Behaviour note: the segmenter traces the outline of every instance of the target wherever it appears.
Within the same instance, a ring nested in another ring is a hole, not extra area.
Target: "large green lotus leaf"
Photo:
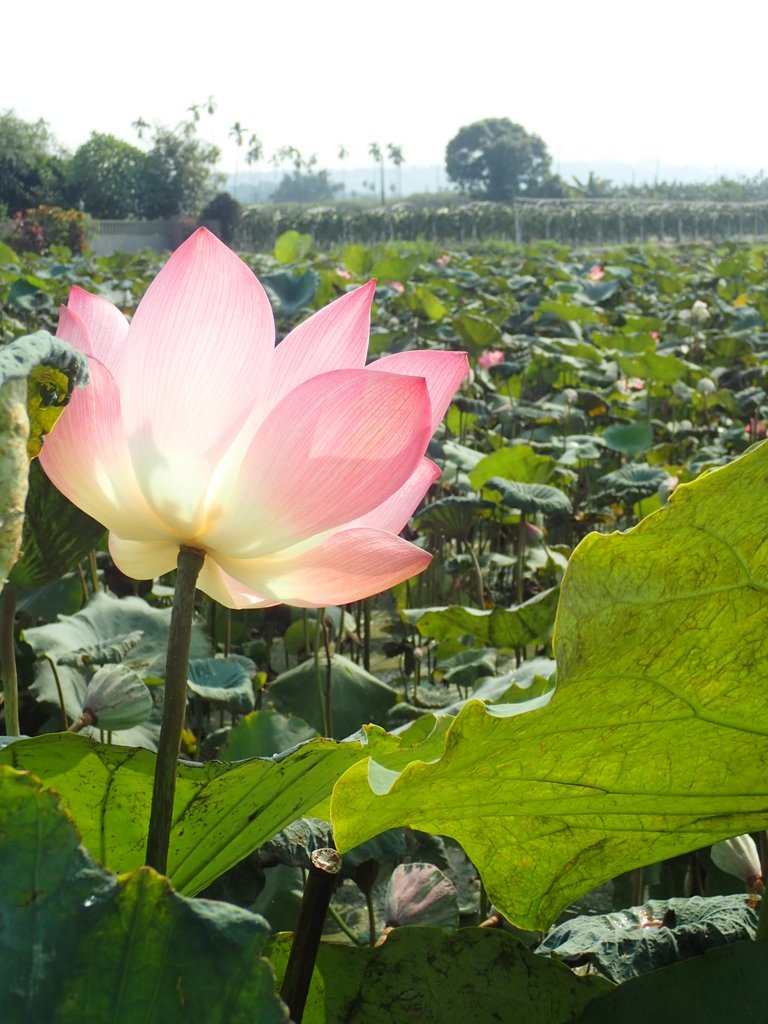
[[[682,1024],[686,1022],[706,1022],[710,1024],[765,1024],[768,1001],[768,974],[765,970],[766,945],[751,941],[733,943],[706,951],[701,955],[630,980],[591,1002],[580,1016],[574,1018],[574,1024],[647,1024],[650,1016],[655,1024]]]
[[[494,503],[474,496],[452,495],[430,503],[415,519],[415,525],[420,530],[450,538],[466,539],[481,520],[484,513],[490,512],[494,507]]]
[[[461,313],[452,319],[451,324],[464,342],[470,345],[479,348],[491,347],[500,343],[502,337],[500,328],[489,317],[467,313]]]
[[[449,729],[444,757],[433,765],[411,763],[385,793],[372,791],[366,763],[355,766],[337,785],[331,808],[339,849],[346,849],[387,828],[403,825],[456,837],[480,871],[493,902],[520,926],[542,927],[590,887],[636,866],[653,862],[768,825],[768,599],[768,447],[762,444],[735,462],[678,488],[666,506],[625,534],[589,535],[575,551],[564,578],[555,634],[559,684],[549,707],[514,718],[492,718],[478,702],[469,703]]]
[[[648,450],[653,444],[653,428],[649,422],[640,421],[630,424],[613,424],[604,431],[602,437],[606,445],[611,449],[624,454],[635,455]]]
[[[552,299],[543,301],[538,305],[537,319],[542,318],[544,314],[548,314],[552,317],[567,323],[590,324],[605,323],[606,319],[605,315],[589,307]]]
[[[552,477],[557,464],[553,457],[537,454],[529,445],[519,444],[501,448],[482,459],[468,475],[475,490],[480,490],[491,477],[495,477],[527,483],[537,483],[546,484]]]
[[[25,630],[24,638],[38,655],[47,655],[56,662],[80,651],[91,651],[125,638],[129,633],[142,632],[141,641],[125,656],[125,663],[143,676],[154,673],[163,676],[171,609],[152,608],[139,597],[116,598],[99,591],[82,610],[71,616],[62,616],[57,622]],[[73,720],[80,713],[86,685],[86,677],[76,668],[60,664],[57,671],[66,710]],[[39,701],[58,707],[59,699],[53,670],[47,661],[40,661],[36,667],[36,675],[33,691]],[[191,650],[192,658],[202,658],[210,654],[210,642],[200,621],[193,623]]]
[[[302,272],[277,271],[273,273],[262,275],[261,280],[269,296],[276,311],[277,315],[288,318],[292,317],[301,309],[310,305],[318,289],[320,282],[320,275],[314,270],[310,269]]]
[[[311,250],[312,238],[310,234],[303,234],[295,230],[288,230],[279,235],[275,242],[273,249],[273,255],[279,263],[286,264],[304,259]]]
[[[558,963],[535,955],[513,937],[497,929],[463,929],[448,935],[433,927],[397,927],[377,949],[321,943],[303,1019],[306,1024],[390,1024],[394,1021],[417,1021],[421,1024],[442,1024],[461,1020],[494,1021],[523,1021],[527,1024],[566,1024],[593,1000],[614,990],[610,983],[599,977],[580,978]],[[283,975],[292,937],[280,933],[270,944],[269,955],[278,976]]]
[[[218,755],[221,760],[233,761],[254,757],[270,757],[274,754],[285,751],[299,743],[316,736],[317,732],[303,720],[294,716],[284,716],[272,710],[258,710],[245,715],[228,733],[225,741]]]
[[[654,352],[647,352],[641,354],[626,356],[621,354],[617,356],[617,362],[622,372],[627,376],[636,376],[652,382],[668,384],[672,384],[684,376],[686,369],[685,364],[674,355],[665,355]]]
[[[634,462],[625,465],[615,471],[599,477],[598,482],[600,486],[601,493],[611,498],[634,503],[647,496],[656,493],[663,482],[668,479],[668,474],[659,467],[651,466],[646,463]]]
[[[384,722],[388,711],[397,700],[397,692],[350,659],[338,654],[332,654],[330,666],[330,708],[331,736],[340,739],[358,731],[361,723]],[[278,675],[270,687],[270,695],[277,710],[301,718],[319,733],[324,732],[322,703],[318,687],[318,668],[312,658]],[[320,686],[325,687],[329,664],[324,655],[319,658]]]
[[[220,658],[196,658],[190,660],[188,686],[189,691],[201,698],[236,713],[242,714],[254,710],[254,693],[251,678],[244,666],[235,660]]]
[[[420,257],[416,254],[410,255],[402,255],[391,252],[383,255],[375,262],[369,275],[381,281],[394,280],[401,282],[408,280],[420,263]]]
[[[496,492],[500,495],[501,504],[508,508],[531,514],[538,513],[569,513],[573,510],[570,500],[561,490],[548,485],[536,483],[525,483],[507,480],[500,477],[492,477],[484,483],[484,489]]]
[[[506,648],[519,648],[546,638],[554,622],[558,597],[558,588],[552,588],[519,605],[508,608],[500,607],[488,610],[457,606],[403,610],[400,615],[409,623],[416,626],[422,636],[442,641],[469,636],[479,645]]]
[[[730,895],[650,900],[638,907],[631,907],[605,914],[590,913],[567,919],[550,931],[537,949],[537,953],[551,956],[572,968],[588,968],[618,985],[638,976],[702,954],[707,949],[741,940],[754,939],[759,911],[751,906],[744,892]],[[666,926],[648,926],[652,922],[667,922]]]
[[[146,867],[119,878],[97,865],[79,844],[78,834],[69,816],[57,806],[57,798],[27,775],[0,767],[0,890],[3,894],[3,926],[0,932],[0,990],[3,994],[3,1024],[23,1024],[46,1021],[55,1024],[165,1024],[188,1019],[189,1012],[207,1024],[276,1024],[287,1020],[285,1009],[275,994],[272,970],[262,957],[269,933],[265,920],[229,904],[190,900],[174,892],[167,880]]]
[[[179,764],[167,874],[176,887],[189,895],[198,892],[294,820],[307,813],[330,794],[334,783],[353,763],[375,750],[386,765],[385,751],[398,748],[398,739],[375,729],[366,742],[357,740],[341,743],[323,739],[314,740],[281,759],[255,759],[234,764],[211,762],[204,765]],[[143,864],[156,756],[145,749],[102,745],[74,734],[57,734],[15,742],[0,752],[0,763],[31,772],[56,789],[81,832],[83,843],[103,864],[115,871],[129,871]]]

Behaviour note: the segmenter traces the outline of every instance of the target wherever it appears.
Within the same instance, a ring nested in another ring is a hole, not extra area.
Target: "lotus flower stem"
[[[325,614],[325,609],[320,609],[321,615],[323,641],[326,661],[323,701],[324,717],[324,732],[327,737],[332,737],[332,682],[333,664],[330,643],[330,637],[329,624]]]
[[[768,890],[761,895],[758,920],[755,938],[757,942],[768,943]]]
[[[75,721],[68,727],[67,731],[72,732],[78,732],[85,728],[96,724],[96,718],[92,712],[88,709],[85,709]]]
[[[68,721],[61,683],[56,666],[55,661],[49,656],[45,654],[41,657],[47,661],[51,669],[57,691],[58,698],[61,717],[62,728],[63,732],[68,730]]]
[[[516,577],[516,595],[518,606],[524,602],[525,568],[526,526],[526,513],[521,511],[519,520],[518,529],[516,559],[515,571]]]
[[[363,614],[364,624],[363,643],[363,666],[366,671],[370,671],[370,654],[371,632],[371,605],[370,598],[366,598],[363,602]]]
[[[5,733],[10,736],[20,736],[18,689],[14,645],[14,627],[16,604],[16,592],[13,586],[7,582],[0,595],[0,671],[4,685],[4,701]]]
[[[467,539],[464,543],[465,549],[471,560],[475,573],[476,578],[478,606],[485,609],[485,595],[482,571],[477,556],[471,543]]]
[[[94,594],[98,592],[100,588],[98,574],[98,570],[96,558],[96,552],[92,549],[88,554],[88,563],[91,580],[91,584]]]
[[[293,1024],[301,1024],[326,913],[341,865],[341,857],[334,849],[324,848],[313,851],[310,857],[310,867],[304,891],[301,909],[280,992],[281,997],[288,1007]]]
[[[186,711],[190,640],[194,608],[196,582],[205,558],[205,553],[195,548],[181,546],[178,554],[177,573],[166,663],[164,706],[155,772],[146,855],[146,863],[162,874],[166,874],[176,781],[176,772]]]

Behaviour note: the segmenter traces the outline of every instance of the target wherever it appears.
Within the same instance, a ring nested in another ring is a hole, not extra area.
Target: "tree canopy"
[[[324,170],[317,172],[310,170],[304,173],[297,170],[290,174],[284,174],[280,183],[270,198],[275,202],[320,202],[334,199],[343,188],[343,184],[331,182],[328,171]]]
[[[461,128],[457,134],[448,144],[446,151],[446,168],[448,177],[463,189],[481,194],[491,200],[510,201],[519,195],[558,195],[557,180],[551,173],[551,159],[541,138],[506,118],[488,118]]]
[[[68,165],[69,201],[74,205],[81,206],[94,217],[105,219],[122,219],[141,216],[143,209],[144,177],[146,173],[147,156],[143,151],[112,135],[92,133],[88,141],[79,147]]]
[[[197,138],[192,134],[159,127],[155,129],[152,149],[147,153],[143,184],[143,215],[149,219],[169,217],[178,214],[196,214],[215,191],[216,180],[215,165],[220,155],[218,148]]]
[[[63,160],[46,122],[41,119],[33,123],[24,122],[11,111],[0,112],[0,207],[5,207],[10,214],[41,204],[57,205],[61,200],[64,171]]]

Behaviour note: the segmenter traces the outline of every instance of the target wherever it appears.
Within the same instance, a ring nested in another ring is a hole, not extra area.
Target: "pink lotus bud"
[[[479,368],[486,370],[493,366],[497,365],[504,361],[504,353],[499,350],[484,350],[479,357],[477,361]]]

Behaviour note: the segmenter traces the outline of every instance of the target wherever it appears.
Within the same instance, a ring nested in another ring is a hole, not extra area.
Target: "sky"
[[[556,168],[577,162],[592,166],[611,162],[667,169],[696,164],[711,178],[721,173],[753,174],[768,167],[764,109],[768,7],[764,0],[604,2],[490,0],[389,0],[384,4],[298,0],[217,4],[172,0],[67,0],[39,0],[32,6],[10,3],[0,19],[0,111],[10,109],[26,120],[46,119],[60,143],[73,151],[95,130],[138,143],[132,123],[139,118],[173,127],[189,116],[188,107],[200,104],[199,135],[222,149],[221,170],[245,169],[229,130],[237,121],[262,141],[267,160],[281,146],[295,145],[305,157],[316,154],[319,167],[339,168],[338,147],[348,150],[347,168],[366,166],[370,142],[401,145],[407,165],[443,164],[446,144],[462,126],[487,117],[507,117],[544,139]],[[203,109],[210,96],[217,106],[211,117]]]

